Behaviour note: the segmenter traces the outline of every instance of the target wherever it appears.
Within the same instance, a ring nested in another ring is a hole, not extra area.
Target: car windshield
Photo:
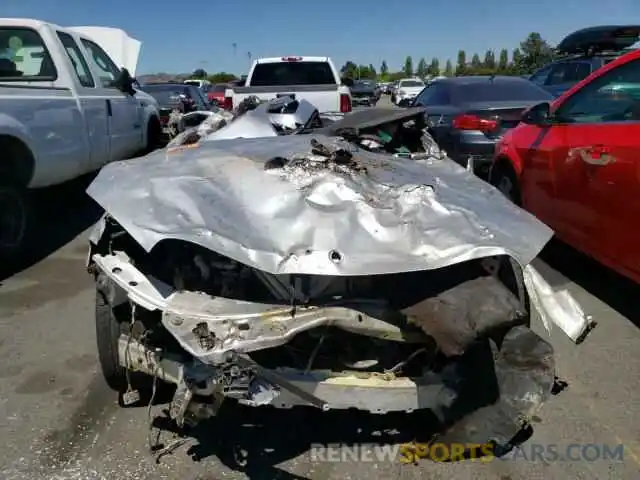
[[[221,93],[219,92],[224,93],[225,91],[228,87],[226,84],[221,84],[223,85],[213,85],[210,91],[212,92]]]
[[[160,106],[166,107],[177,104],[179,101],[178,95],[189,95],[189,87],[186,85],[147,85],[143,86],[142,90],[149,94],[157,100]]]
[[[402,87],[424,87],[424,83],[420,81],[416,80],[406,80],[408,81],[404,81],[400,82],[399,86]]]
[[[497,81],[477,82],[467,83],[463,85],[457,85],[456,90],[456,95],[461,103],[506,101],[548,101],[554,98],[551,94],[529,81],[524,79],[520,81],[513,79],[506,81]]]
[[[298,85],[329,85],[336,84],[336,80],[332,70],[328,62],[299,61],[301,62],[279,62],[259,63],[255,66],[250,81],[250,86],[275,86]]]

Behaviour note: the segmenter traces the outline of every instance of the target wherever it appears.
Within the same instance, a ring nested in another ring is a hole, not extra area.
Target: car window
[[[189,92],[190,96],[194,101],[196,105],[199,110],[208,110],[207,102],[204,97],[201,91],[198,87],[193,87],[193,86],[189,88]]]
[[[424,87],[424,83],[420,81],[416,80],[407,80],[405,81],[401,81],[399,84],[399,88],[408,87]]]
[[[302,61],[300,62],[280,62],[258,63],[255,67],[250,82],[250,86],[319,85],[332,85],[337,83],[333,72],[328,62],[322,62]]]
[[[563,63],[553,66],[549,75],[546,80],[545,85],[556,85],[565,83],[565,74],[568,64],[569,63]]]
[[[546,82],[546,85],[556,85],[568,83],[576,83],[587,77],[592,72],[591,64],[588,62],[567,62],[554,66]]]
[[[544,85],[545,82],[551,70],[551,67],[546,67],[539,70],[533,74],[530,78],[530,80],[538,85]]]
[[[556,110],[555,115],[561,122],[580,123],[599,123],[629,121],[640,121],[640,59],[629,62],[608,72],[589,83],[569,98]]]
[[[1,27],[0,32],[0,78],[1,82],[22,81],[52,81],[57,79],[57,71],[54,63],[41,37],[35,30],[28,28],[21,28]]]
[[[422,90],[415,99],[415,105],[418,106],[447,105],[451,103],[451,98],[449,86],[442,83],[433,83]]]
[[[157,85],[146,85],[141,89],[156,99],[158,103],[161,107],[169,107],[179,103],[179,95],[186,95],[188,87],[186,86],[171,84],[159,84]]]
[[[113,87],[116,80],[120,74],[120,70],[106,52],[102,48],[92,41],[86,39],[82,39],[82,43],[88,51],[91,59],[98,70],[100,79],[104,87],[108,88]]]
[[[96,86],[87,63],[76,42],[69,34],[61,32],[57,32],[58,37],[64,47],[68,57],[73,67],[80,84],[85,87],[94,87]]]
[[[521,101],[525,102],[536,101],[542,102],[552,100],[553,96],[548,92],[529,80],[514,77],[514,78],[506,80],[497,79],[493,81],[479,81],[456,85],[454,94],[456,103],[476,103],[509,101]]]
[[[564,80],[566,82],[578,82],[582,80],[588,76],[591,72],[591,64],[587,62],[573,62],[566,66],[568,67],[565,69]]]

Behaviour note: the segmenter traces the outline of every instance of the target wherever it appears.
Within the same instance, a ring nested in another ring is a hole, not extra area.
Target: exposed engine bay
[[[338,120],[319,129],[299,121],[290,124],[300,135],[278,135],[274,138],[211,138],[239,120],[198,140],[192,147],[158,152],[132,162],[119,162],[106,166],[87,191],[106,211],[91,237],[89,268],[96,280],[96,317],[101,365],[109,384],[134,400],[140,387],[132,385],[129,372],[138,372],[176,385],[169,416],[179,425],[192,424],[216,414],[224,398],[253,406],[312,406],[324,410],[353,408],[374,413],[430,409],[441,422],[443,438],[453,442],[506,444],[551,394],[555,372],[552,346],[529,328],[533,313],[559,326],[575,341],[588,330],[588,318],[566,292],[553,292],[530,264],[553,234],[547,227],[506,200],[499,192],[448,159],[424,130],[422,109],[408,109]]]

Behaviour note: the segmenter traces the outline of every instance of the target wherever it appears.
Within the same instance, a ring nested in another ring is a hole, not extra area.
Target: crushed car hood
[[[88,189],[88,194],[98,203],[147,251],[164,239],[178,239],[197,244],[255,268],[275,274],[367,275],[435,269],[477,258],[507,254],[523,265],[530,263],[552,236],[552,230],[523,210],[513,205],[496,190],[446,157],[423,160],[410,160],[364,151],[340,138],[321,135],[292,135],[279,137],[208,141],[171,151],[161,150],[140,159],[117,162],[105,166]],[[310,154],[312,138],[326,145],[337,145],[354,153],[350,165],[333,164]]]

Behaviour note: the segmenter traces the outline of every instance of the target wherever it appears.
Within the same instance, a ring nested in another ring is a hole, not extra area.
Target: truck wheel
[[[33,205],[31,192],[27,188],[8,185],[0,185],[0,255],[14,255],[26,251],[29,244],[33,238],[32,232],[33,232],[35,222],[35,210]]]
[[[156,149],[161,147],[162,133],[162,128],[159,121],[157,117],[152,116],[148,122],[147,131],[147,143],[144,154],[150,153]]]
[[[119,361],[118,346],[120,336],[130,332],[130,318],[127,318],[127,313],[131,313],[129,303],[116,306],[111,305],[108,292],[110,280],[103,274],[99,274],[96,279],[95,306],[96,337],[99,363],[103,377],[110,388],[121,395],[125,393],[129,385],[141,394],[141,400],[149,398],[150,379],[136,372],[129,372],[129,383],[127,379],[127,370],[121,366]]]

